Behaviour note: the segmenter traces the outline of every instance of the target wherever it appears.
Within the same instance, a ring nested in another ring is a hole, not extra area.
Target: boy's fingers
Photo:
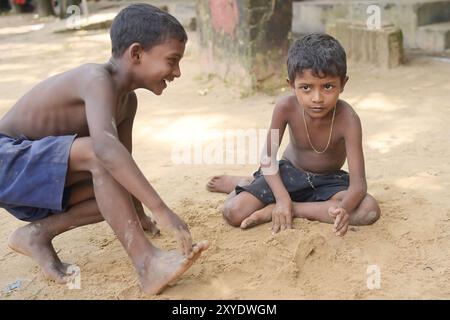
[[[287,223],[287,228],[289,229],[293,229],[292,220],[292,218],[288,220]]]
[[[280,220],[279,215],[275,215],[273,218],[272,233],[273,234],[277,233],[279,231],[280,225]]]
[[[346,234],[348,229],[348,225],[345,225],[342,229],[337,232],[337,235],[342,237],[343,236]]]
[[[281,230],[285,230],[286,228],[286,217],[283,215],[281,215],[280,218],[280,228]]]
[[[337,225],[337,229],[338,231],[344,227],[347,223],[349,219],[348,215],[347,214],[343,214],[341,218],[341,220],[338,226]]]
[[[337,215],[334,223],[334,230],[336,231],[339,229],[337,228],[342,218],[342,215]]]

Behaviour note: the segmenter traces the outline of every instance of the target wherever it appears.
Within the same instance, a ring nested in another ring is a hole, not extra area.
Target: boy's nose
[[[174,70],[173,74],[175,78],[176,76],[177,78],[181,76],[181,71],[179,66],[177,66]]]
[[[312,101],[313,103],[317,103],[322,102],[323,98],[322,95],[319,90],[315,91],[314,90],[312,97]]]

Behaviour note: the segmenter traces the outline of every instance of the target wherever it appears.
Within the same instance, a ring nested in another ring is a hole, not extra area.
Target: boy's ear
[[[289,86],[293,89],[294,87],[294,82],[291,82],[289,78],[286,78],[286,81]]]
[[[350,77],[346,76],[343,81],[342,83],[341,90],[340,92],[342,93],[346,84],[349,79],[349,78]]]
[[[141,58],[142,56],[143,50],[142,46],[138,43],[132,43],[129,48],[129,52],[130,58],[133,63],[140,63]]]

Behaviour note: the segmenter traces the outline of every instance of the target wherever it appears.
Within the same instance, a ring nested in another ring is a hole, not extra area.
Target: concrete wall
[[[403,54],[402,33],[400,29],[392,25],[385,25],[376,30],[369,30],[365,24],[350,23],[346,20],[339,20],[334,23],[327,24],[327,28],[326,32],[338,39],[346,51],[348,60],[372,65],[381,68],[392,68],[400,65],[403,61]]]

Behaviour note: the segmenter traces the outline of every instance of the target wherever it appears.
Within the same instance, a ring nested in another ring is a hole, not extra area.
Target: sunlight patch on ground
[[[219,124],[223,121],[222,117],[216,116],[189,116],[187,117],[183,117],[163,126],[163,130],[155,132],[152,128],[143,127],[138,130],[138,134],[142,136],[151,137],[158,142],[167,143],[191,143],[195,138],[202,142],[212,140],[216,138],[220,135],[219,131],[213,129],[219,127]]]
[[[410,143],[414,141],[415,133],[410,132],[406,132],[400,133],[402,132],[393,133],[389,131],[385,131],[387,132],[382,132],[368,137],[366,141],[366,145],[370,148],[376,150],[383,154],[390,152],[392,148],[393,149],[405,143]]]
[[[2,76],[2,78],[0,80],[0,85],[3,83],[19,82],[23,84],[29,83],[30,84],[34,84],[38,81],[40,80],[40,79],[34,76],[28,75],[28,76],[23,74],[17,75],[12,74],[8,76]]]
[[[444,188],[440,182],[439,182],[437,177],[427,172],[421,172],[413,176],[400,178],[395,180],[394,184],[398,187],[406,189],[422,190],[425,189],[433,191],[442,191]]]
[[[398,110],[406,108],[405,106],[393,103],[393,102],[388,100],[383,94],[379,93],[370,93],[364,98],[358,102],[357,101],[356,107],[361,110],[380,111],[385,111],[383,112],[389,111],[389,112]]]
[[[32,31],[36,31],[42,29],[44,26],[44,24],[34,24],[36,25],[31,25],[12,27],[0,28],[0,35],[5,35],[22,34],[27,33]]]
[[[1,112],[3,108],[10,108],[16,101],[17,100],[11,99],[0,99],[0,112]]]
[[[31,66],[27,64],[14,63],[11,63],[7,64],[0,64],[0,70],[1,72],[10,71],[15,71],[19,70],[26,69],[30,68]]]

